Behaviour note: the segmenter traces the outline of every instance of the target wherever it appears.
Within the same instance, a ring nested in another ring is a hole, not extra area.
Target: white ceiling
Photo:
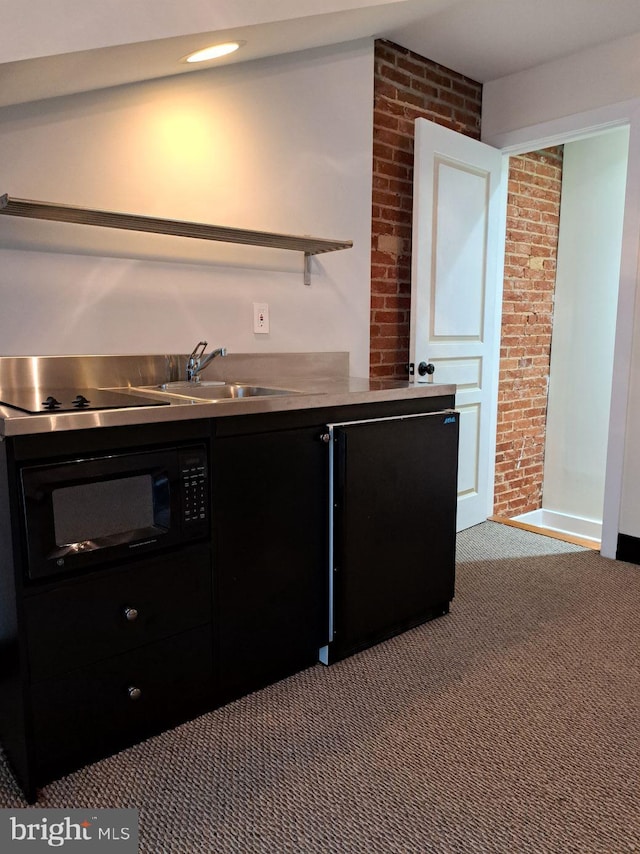
[[[198,70],[204,66],[188,66],[178,60],[187,53],[214,42],[235,38],[247,42],[239,52],[217,64],[226,64],[363,38],[386,38],[483,83],[594,46],[640,32],[640,0],[273,0],[268,4],[254,0],[218,0],[205,6],[193,0],[101,0],[2,0],[4,46],[0,46],[0,106]]]
[[[401,44],[483,83],[574,53],[580,50],[640,32],[640,0],[465,0],[458,2],[451,0],[445,8],[427,17],[414,21],[411,26],[397,29],[390,35]]]

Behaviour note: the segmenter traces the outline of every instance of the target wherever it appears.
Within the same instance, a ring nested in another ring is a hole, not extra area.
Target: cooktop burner
[[[116,409],[146,406],[168,405],[169,401],[149,398],[138,395],[104,389],[84,388],[62,388],[52,389],[44,388],[0,389],[0,405],[4,404],[31,414],[49,414],[59,412],[72,412],[90,410]]]

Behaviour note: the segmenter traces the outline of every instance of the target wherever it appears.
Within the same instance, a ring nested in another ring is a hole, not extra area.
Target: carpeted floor
[[[618,854],[640,851],[640,567],[604,560],[598,553],[489,521],[458,536],[457,594],[450,614],[329,668],[320,665],[43,788],[39,804],[43,807],[139,807],[142,853],[150,854],[244,854],[282,852],[306,854]],[[25,806],[4,764],[0,768],[0,807]]]

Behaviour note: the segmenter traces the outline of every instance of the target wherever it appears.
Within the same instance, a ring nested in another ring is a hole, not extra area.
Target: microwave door
[[[49,466],[26,467],[22,471],[23,515],[29,576],[35,578],[115,559],[123,555],[167,547],[181,539],[180,521],[179,468],[175,450],[73,461]]]

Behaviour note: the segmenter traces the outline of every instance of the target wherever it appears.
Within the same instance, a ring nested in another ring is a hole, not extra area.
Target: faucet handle
[[[193,363],[201,358],[205,351],[207,346],[208,346],[208,342],[204,341],[200,341],[195,347],[189,357],[189,361]]]

